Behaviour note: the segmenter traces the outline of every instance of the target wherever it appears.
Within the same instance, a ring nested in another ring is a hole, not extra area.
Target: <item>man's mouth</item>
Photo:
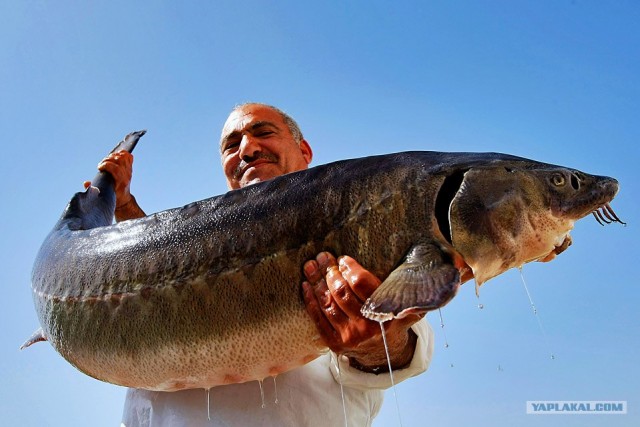
[[[253,167],[257,167],[264,164],[277,163],[277,159],[275,156],[267,154],[260,154],[258,158],[249,162],[241,160],[236,169],[234,173],[234,178],[239,179],[245,174],[247,170]]]

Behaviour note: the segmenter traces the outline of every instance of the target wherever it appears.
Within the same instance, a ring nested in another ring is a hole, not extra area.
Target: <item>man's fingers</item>
[[[322,252],[317,255],[315,260],[307,261],[303,266],[304,274],[307,280],[303,284],[303,295],[307,310],[316,325],[325,344],[335,352],[351,352],[358,348],[364,343],[378,341],[380,334],[380,326],[376,323],[364,318],[360,311],[363,303],[380,284],[380,280],[364,268],[352,258],[344,256],[338,260],[331,254],[327,252]],[[389,332],[392,338],[396,328],[392,328]]]
[[[332,265],[326,275],[326,279],[322,278],[311,287],[318,309],[318,317],[313,317],[328,342],[329,347],[335,351],[343,348],[345,341],[352,338],[350,331],[350,319],[354,311],[359,314],[359,305],[356,305],[357,308],[350,308],[351,313],[345,311],[341,304],[345,301],[339,301],[330,288],[329,283],[336,279],[336,275],[340,274],[336,265]],[[319,265],[329,265],[332,263],[325,264],[326,259],[321,259]]]
[[[331,253],[327,252],[320,252],[316,258],[320,271],[325,274],[330,268],[339,266],[335,258]]]
[[[303,267],[304,274],[309,282],[314,285],[323,280],[326,275],[328,270],[332,267],[337,267],[338,265],[333,255],[327,252],[321,252],[316,256],[316,260],[310,260],[305,263]]]
[[[314,288],[310,283],[305,281],[302,285],[303,289],[303,298],[305,302],[305,308],[315,324],[319,332],[324,344],[332,348],[335,346],[336,338],[337,333],[325,316],[315,293]]]
[[[108,172],[113,175],[120,174],[124,176],[131,174],[133,159],[133,155],[125,151],[118,151],[120,152],[112,153],[103,159],[98,165],[98,170],[104,172]]]
[[[339,330],[344,323],[348,322],[348,318],[342,310],[328,286],[327,282],[323,279],[321,280],[312,287],[323,314],[335,330]]]
[[[358,319],[361,315],[360,310],[363,303],[353,291],[347,279],[343,275],[338,268],[334,266],[327,271],[326,278],[327,287],[333,299],[344,313],[351,319]]]
[[[363,267],[356,261],[352,257],[347,256],[340,257],[338,262],[340,271],[343,276],[349,282],[350,288],[360,300],[364,302],[377,288],[381,283],[379,279]]]
[[[303,270],[306,278],[310,284],[314,284],[321,280],[321,273],[318,264],[315,260],[310,260],[304,263]]]
[[[335,319],[339,321],[348,321],[348,318],[356,318],[360,316],[360,308],[362,303],[351,289],[351,285],[341,272],[337,261],[331,253],[327,252],[320,252],[316,258],[316,262],[305,265],[310,281],[317,284],[316,289],[319,299],[325,308],[329,307],[333,304],[332,310],[344,312],[345,315],[337,315],[326,312],[335,328],[339,328]],[[312,267],[317,267],[317,271],[311,271]],[[321,290],[322,294],[318,294]]]

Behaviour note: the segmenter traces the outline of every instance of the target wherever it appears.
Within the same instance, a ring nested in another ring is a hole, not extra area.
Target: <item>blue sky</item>
[[[137,151],[132,190],[147,212],[160,211],[226,191],[217,154],[217,137],[231,106],[249,100],[276,104],[296,117],[315,152],[314,163],[406,150],[497,151],[617,177],[622,188],[612,207],[629,225],[600,227],[591,217],[576,224],[573,246],[551,263],[526,265],[523,272],[545,331],[539,327],[516,269],[483,285],[479,302],[469,284],[443,311],[448,348],[437,316],[428,316],[437,333],[435,358],[428,372],[397,387],[403,425],[631,426],[640,424],[640,375],[637,366],[640,295],[637,284],[639,204],[640,4],[630,1],[346,2],[146,2],[0,1],[0,129],[4,140],[0,190],[3,202],[0,279],[5,293],[2,301],[0,414],[4,425],[118,425],[125,389],[88,378],[67,364],[47,343],[20,352],[16,349],[38,326],[30,291],[30,268],[40,244],[72,194],[94,175],[97,162],[129,130],[149,129]],[[526,400],[627,400],[628,415],[539,416],[525,414]],[[390,393],[375,426],[397,425],[397,411]]]

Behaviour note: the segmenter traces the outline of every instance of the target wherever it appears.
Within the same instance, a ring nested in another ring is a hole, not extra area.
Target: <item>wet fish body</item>
[[[569,245],[568,233],[574,221],[595,211],[611,219],[615,215],[608,205],[617,192],[618,184],[613,178],[591,176],[574,170],[497,153],[458,153],[412,152],[334,162],[142,218],[111,225],[115,201],[109,178],[95,180],[91,189],[75,195],[40,249],[33,268],[32,290],[43,334],[30,342],[45,338],[66,359],[84,373],[101,380],[125,386],[166,391],[242,382],[272,376],[309,362],[324,351],[301,300],[302,264],[322,250],[352,256],[384,282],[364,306],[364,313],[378,321],[445,306],[461,284],[474,276],[479,284],[509,269],[534,260],[549,260]]]

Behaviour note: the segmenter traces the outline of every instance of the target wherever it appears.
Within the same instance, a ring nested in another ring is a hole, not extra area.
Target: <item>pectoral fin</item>
[[[405,258],[404,262],[395,269],[363,305],[362,312],[364,316],[373,320],[384,321],[394,318],[401,318],[414,313],[423,313],[442,307],[452,299],[455,295],[460,284],[460,274],[453,264],[450,257],[436,242],[420,243],[413,247]]]
[[[24,349],[30,346],[35,343],[43,341],[47,341],[47,338],[45,336],[42,328],[40,328],[34,332],[20,347],[20,350]]]

